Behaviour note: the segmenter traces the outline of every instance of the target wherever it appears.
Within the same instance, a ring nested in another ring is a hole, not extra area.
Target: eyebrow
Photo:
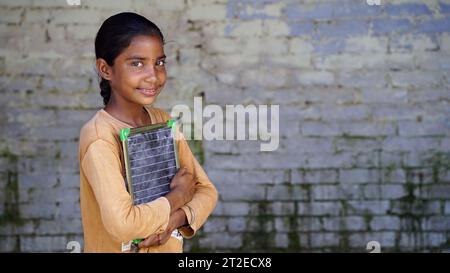
[[[132,56],[125,59],[127,60],[147,60],[148,58],[140,56],[134,55],[136,56]],[[157,57],[157,60],[164,59],[166,58],[166,55],[165,54],[159,57]]]

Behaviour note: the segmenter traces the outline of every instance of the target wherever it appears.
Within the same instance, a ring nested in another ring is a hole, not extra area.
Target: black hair
[[[130,12],[124,12],[112,16],[105,20],[101,26],[95,38],[95,50],[96,58],[103,58],[109,66],[113,66],[116,58],[124,49],[128,47],[134,37],[142,35],[155,36],[159,38],[164,45],[164,37],[158,26],[146,18],[138,14]],[[109,102],[111,95],[111,87],[109,81],[101,77],[100,84],[100,95],[102,96],[105,106]]]

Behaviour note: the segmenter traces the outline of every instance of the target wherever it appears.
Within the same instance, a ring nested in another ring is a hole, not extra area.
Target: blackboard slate
[[[132,197],[134,205],[150,202],[158,198],[167,194],[170,190],[170,182],[175,175],[179,167],[175,136],[175,120],[170,120],[166,123],[162,123],[144,127],[134,128],[125,128],[120,131],[120,136],[122,144],[127,181],[127,188]]]

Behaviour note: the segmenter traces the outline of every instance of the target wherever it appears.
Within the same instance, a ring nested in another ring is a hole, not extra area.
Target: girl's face
[[[129,102],[141,105],[148,105],[153,103],[166,83],[165,55],[163,45],[159,38],[155,36],[137,36],[131,40],[130,45],[117,56],[110,71],[110,83],[112,90],[111,98],[117,100],[125,100]]]

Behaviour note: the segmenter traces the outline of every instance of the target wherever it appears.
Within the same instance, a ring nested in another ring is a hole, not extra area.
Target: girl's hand
[[[185,213],[182,209],[178,209],[177,211],[170,216],[168,225],[166,229],[163,233],[157,234],[153,234],[146,238],[145,240],[138,244],[139,249],[140,248],[146,248],[152,246],[162,245],[166,243],[174,230],[186,224],[187,223],[187,219]]]
[[[171,191],[165,196],[168,200],[170,204],[171,208],[171,213],[173,213],[183,206],[187,203],[191,201],[195,192],[195,181],[193,175],[188,172],[185,168],[181,168],[177,173],[172,180],[170,184]]]

